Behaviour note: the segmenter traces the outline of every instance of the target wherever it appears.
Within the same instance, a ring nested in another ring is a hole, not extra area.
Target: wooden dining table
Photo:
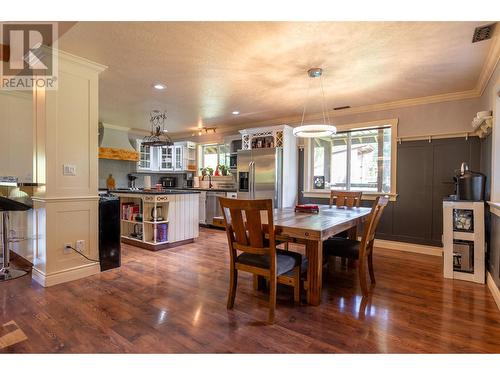
[[[323,241],[330,237],[349,229],[349,236],[356,236],[356,229],[357,225],[363,223],[369,216],[371,208],[361,207],[352,207],[352,208],[323,205],[319,205],[319,213],[295,212],[294,208],[275,209],[273,218],[275,227],[275,233],[281,239],[285,239],[289,238],[291,242],[297,242],[304,243],[308,260],[307,281],[307,302],[312,305],[319,305],[321,301],[322,279],[322,270],[323,264],[322,253]]]

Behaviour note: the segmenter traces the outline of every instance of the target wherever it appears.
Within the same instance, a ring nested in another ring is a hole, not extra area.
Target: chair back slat
[[[273,254],[275,251],[275,246],[272,199],[258,200],[245,200],[225,198],[220,197],[219,202],[223,212],[228,240],[232,257],[236,255],[236,250],[241,251],[258,254]],[[266,214],[267,218],[267,224],[262,224],[262,213]],[[268,239],[265,238],[268,233]]]
[[[251,247],[260,248],[264,248],[264,237],[265,235],[262,227],[260,211],[256,210],[246,210],[245,214],[247,221],[247,228],[249,243]]]
[[[233,208],[229,208],[230,215],[231,229],[235,238],[235,242],[239,243],[243,245],[248,245],[248,240],[246,235],[246,231],[245,224],[243,216],[243,211]],[[223,209],[223,212],[227,211]]]
[[[389,196],[379,196],[375,201],[372,207],[369,219],[365,224],[363,235],[361,242],[360,253],[360,257],[368,252],[372,250],[374,240],[376,231],[384,210],[387,205],[389,200]]]
[[[338,207],[359,207],[361,200],[362,196],[362,192],[354,191],[336,191],[332,190],[330,193],[330,199],[329,203],[330,207],[334,205]]]

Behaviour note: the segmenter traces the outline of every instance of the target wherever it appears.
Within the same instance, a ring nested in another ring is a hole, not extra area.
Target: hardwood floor
[[[336,264],[334,273],[326,277],[321,306],[292,306],[292,288],[279,287],[275,325],[267,325],[267,295],[262,292],[253,292],[251,274],[240,273],[234,311],[226,311],[228,280],[228,253],[225,232],[203,228],[196,243],[156,252],[123,245],[123,267],[80,280],[44,289],[27,277],[0,284],[0,326],[13,321],[28,339],[0,349],[2,353],[75,353],[106,353],[110,352],[139,353],[238,353],[355,353],[500,352],[500,314],[486,286],[460,281],[444,280],[441,271],[442,258],[375,248],[374,262],[377,284],[369,298],[362,299],[355,269]]]

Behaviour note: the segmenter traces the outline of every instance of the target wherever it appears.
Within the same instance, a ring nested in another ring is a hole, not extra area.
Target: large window
[[[393,153],[394,135],[391,125],[380,125],[372,128],[364,127],[360,129],[339,130],[335,136],[322,138],[313,138],[310,142],[310,166],[306,184],[311,192],[317,192],[333,190],[348,190],[361,191],[369,193],[394,193],[392,173],[395,153]]]
[[[217,165],[229,165],[229,146],[225,144],[209,144],[202,146],[202,163],[201,168],[211,168],[215,171]]]

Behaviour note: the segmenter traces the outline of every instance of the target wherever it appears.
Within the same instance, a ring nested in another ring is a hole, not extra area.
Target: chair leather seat
[[[302,274],[307,273],[308,267],[308,258],[304,256],[303,258],[302,256],[302,260],[300,268],[300,273]],[[290,277],[294,276],[293,274],[293,270],[289,270],[285,275]]]
[[[302,255],[298,253],[290,251],[286,251],[277,249],[277,258],[276,262],[277,275],[281,275],[286,273],[290,271],[294,268],[302,263]],[[246,252],[244,252],[237,256],[236,262],[242,264],[255,267],[266,269],[270,268],[270,255],[255,254]]]
[[[323,256],[337,256],[357,259],[359,255],[360,241],[353,240],[340,237],[331,237],[323,242]]]

